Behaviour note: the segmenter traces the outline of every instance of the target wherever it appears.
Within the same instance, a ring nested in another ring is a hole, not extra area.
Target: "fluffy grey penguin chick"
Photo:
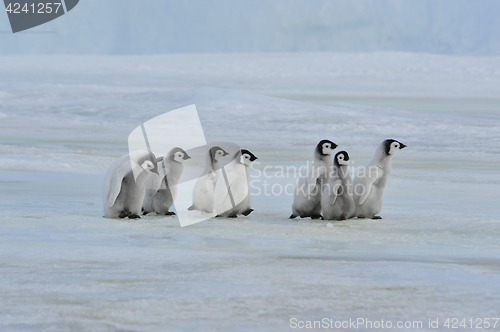
[[[353,198],[353,183],[348,168],[349,154],[345,151],[341,151],[336,154],[334,158],[333,165],[329,174],[329,178],[327,183],[324,187],[321,202],[323,217],[326,220],[344,220],[352,218],[355,213],[355,206]]]
[[[155,155],[147,151],[136,151],[121,157],[112,164],[107,171],[103,185],[103,194],[104,216],[108,218],[125,218],[127,217],[131,219],[140,218],[140,214],[144,195],[144,183],[150,174],[158,175],[158,170]]]
[[[146,188],[143,205],[143,214],[145,215],[153,211],[162,215],[175,215],[174,212],[169,211],[177,195],[177,185],[184,169],[183,162],[191,157],[181,148],[177,147],[172,149],[162,161],[158,165],[159,175],[151,174],[147,179],[145,185]]]
[[[382,209],[383,193],[386,186],[391,169],[391,160],[394,154],[406,147],[406,145],[394,139],[387,139],[380,144],[377,149],[374,157],[370,163],[359,169],[353,181],[354,187],[354,200],[356,207],[356,217],[363,218],[382,219],[377,215]]]
[[[224,168],[221,176],[219,176],[214,193],[215,207],[217,213],[217,217],[222,217],[235,218],[240,214],[247,216],[254,210],[251,207],[251,195],[249,190],[250,172],[250,167],[252,162],[258,159],[254,154],[247,150],[242,149],[234,155],[234,159],[227,165]]]
[[[221,172],[219,164],[220,159],[228,155],[227,151],[215,145],[214,147],[210,148],[207,154],[206,161],[206,167],[194,186],[192,198],[193,204],[187,209],[191,211],[195,210],[207,213],[212,213],[214,209],[214,194],[216,183]]]
[[[327,174],[333,162],[331,154],[338,145],[329,140],[322,140],[317,145],[314,151],[314,162],[308,169],[306,174],[302,174],[299,180],[295,191],[294,200],[292,207],[292,215],[288,218],[293,219],[299,216],[303,218],[311,217],[313,219],[317,219],[321,218],[321,198],[323,187],[327,180]]]

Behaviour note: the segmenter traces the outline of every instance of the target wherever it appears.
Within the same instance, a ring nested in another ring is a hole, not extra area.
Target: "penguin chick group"
[[[103,189],[104,216],[108,218],[124,218],[135,219],[152,212],[162,215],[175,215],[170,209],[177,197],[177,186],[184,169],[183,162],[191,158],[182,148],[177,147],[170,150],[164,158],[156,158],[152,152],[144,151],[137,151],[123,156],[111,165],[106,174]],[[248,215],[253,211],[250,206],[249,180],[250,164],[258,158],[246,149],[238,150],[234,156],[234,160],[222,169],[224,177],[220,177],[221,170],[219,160],[229,154],[223,149],[217,146],[209,149],[206,159],[206,168],[196,182],[192,195],[193,203],[187,210],[195,210],[211,214],[215,208],[218,217],[235,217],[239,214]]]
[[[314,162],[300,177],[295,191],[290,220],[298,217],[305,218],[335,220],[344,220],[356,217],[361,218],[382,219],[378,215],[382,209],[383,194],[391,169],[392,156],[407,145],[393,139],[387,139],[379,145],[371,162],[359,169],[352,180],[348,168],[350,157],[346,151],[340,151],[332,158],[333,151],[337,148],[337,144],[329,140],[321,140],[314,150]],[[184,169],[183,163],[191,157],[181,148],[177,147],[169,151],[164,158],[158,158],[150,151],[136,151],[121,157],[111,165],[105,177],[103,189],[104,216],[108,218],[124,218],[135,219],[152,212],[162,215],[175,215],[170,209],[177,197],[177,186]],[[258,158],[251,152],[244,149],[238,150],[226,166],[221,167],[219,161],[230,154],[223,149],[215,145],[209,149],[206,158],[206,167],[196,182],[192,195],[192,204],[187,210],[208,213],[216,212],[216,217],[235,218],[239,215],[247,216],[252,212],[249,185],[251,164]]]
[[[332,220],[344,220],[356,217],[361,218],[382,219],[378,215],[382,209],[383,194],[391,168],[391,159],[396,152],[406,147],[403,143],[393,139],[387,139],[380,144],[372,161],[359,169],[353,181],[349,173],[348,164],[350,157],[346,151],[339,151],[332,160],[332,154],[337,145],[331,141],[325,140],[320,141],[314,151],[314,162],[301,177],[298,182],[292,206],[292,215],[288,218],[293,219],[298,217],[305,218]]]

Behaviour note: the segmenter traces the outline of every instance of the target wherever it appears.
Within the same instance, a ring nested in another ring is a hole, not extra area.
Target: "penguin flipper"
[[[383,176],[383,170],[377,167],[376,167],[374,172],[372,168],[371,170],[370,168],[368,172],[364,172],[357,178],[361,180],[360,181],[358,185],[361,184],[363,191],[359,198],[359,205],[362,205],[366,200],[370,194],[372,186],[379,178]]]
[[[164,160],[159,163],[158,164],[158,168],[159,174],[157,177],[155,185],[157,186],[157,190],[162,189],[169,189],[169,185],[167,179],[167,175],[170,173],[171,169],[170,165],[165,162],[165,160]]]
[[[342,183],[340,179],[336,179],[331,186],[331,188],[327,186],[328,190],[331,190],[331,205],[334,205],[338,196],[338,189],[341,187]]]
[[[325,172],[325,168],[323,167],[316,167],[312,166],[308,171],[306,178],[306,186],[307,186],[305,191],[306,193],[307,198],[308,197],[312,194],[314,189],[317,188],[319,177]]]

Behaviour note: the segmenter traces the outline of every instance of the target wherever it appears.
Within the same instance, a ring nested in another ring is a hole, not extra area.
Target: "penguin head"
[[[248,150],[244,149],[241,149],[240,163],[246,165],[246,166],[250,166],[251,162],[256,161],[254,160],[258,159],[255,155]]]
[[[216,162],[217,161],[223,157],[228,156],[226,155],[230,154],[223,149],[217,146],[213,146],[209,151],[212,162]]]
[[[398,151],[405,148],[407,146],[406,145],[396,140],[392,139],[388,139],[383,142],[384,148],[385,153],[388,155],[393,155]]]
[[[173,148],[168,154],[169,157],[174,161],[179,162],[177,163],[182,163],[186,160],[191,158],[182,148],[176,147],[177,148]]]
[[[150,172],[157,174],[159,174],[158,167],[157,162],[158,164],[158,159],[163,159],[162,157],[158,158],[152,153],[154,152],[149,151],[149,157],[150,159],[145,161],[141,166],[146,170],[143,165],[147,162],[150,162],[152,165],[153,163],[153,168],[149,168],[149,163],[147,163],[146,167],[147,166]]]
[[[345,151],[339,151],[335,156],[334,161],[334,165],[337,166],[348,165],[349,157],[348,153]]]
[[[149,160],[145,160],[141,165],[142,168],[148,173],[154,173],[158,174],[158,171],[156,166],[153,162]]]
[[[316,148],[316,151],[319,155],[323,156],[330,155],[334,152],[333,151],[337,146],[338,145],[329,140],[323,140],[319,142]]]

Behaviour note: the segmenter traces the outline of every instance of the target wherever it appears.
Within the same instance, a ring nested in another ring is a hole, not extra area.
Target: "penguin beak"
[[[186,153],[183,158],[183,160],[191,159],[191,157]]]
[[[229,153],[225,151],[224,152],[223,156],[225,156],[229,155]]]
[[[156,174],[159,175],[159,173],[158,168],[153,168],[155,169],[151,170],[151,172]]]
[[[336,144],[334,142],[331,148],[333,150],[337,148],[339,146]]]
[[[400,149],[404,149],[404,148],[408,146],[402,143],[400,143]]]

